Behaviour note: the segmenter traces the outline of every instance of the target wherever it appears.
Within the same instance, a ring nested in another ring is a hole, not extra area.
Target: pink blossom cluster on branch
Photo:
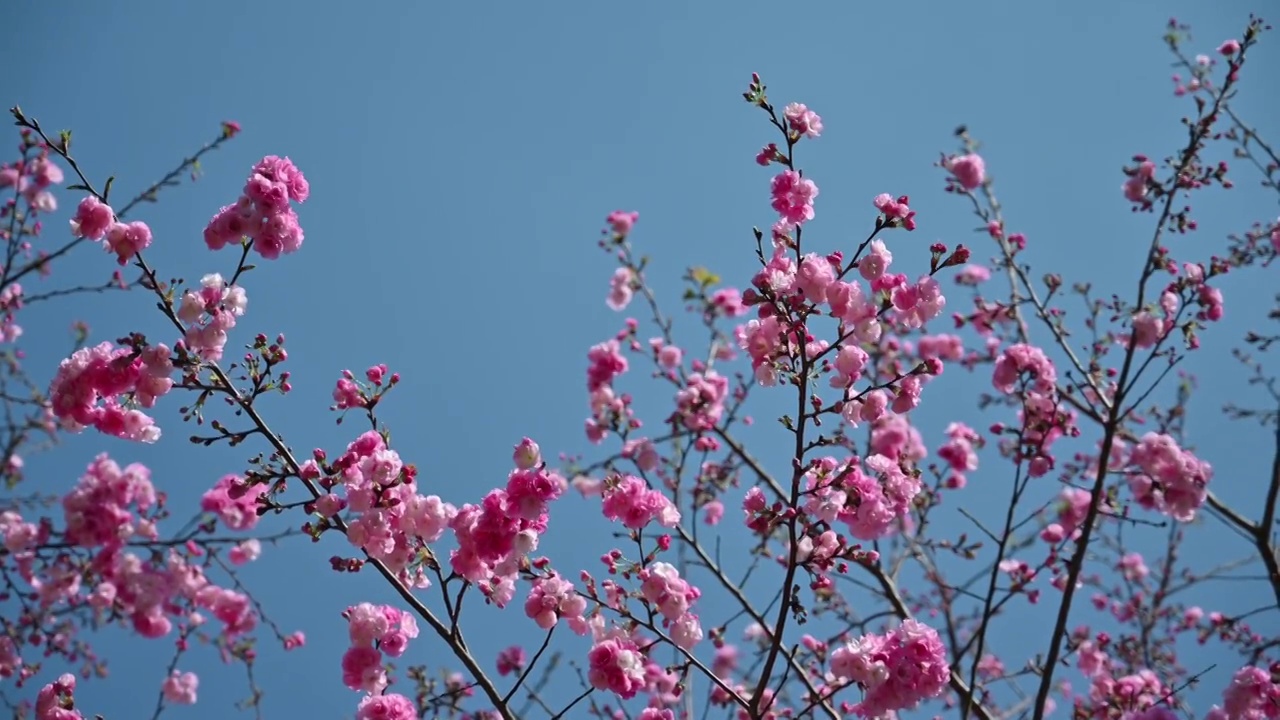
[[[1,568],[23,612],[0,633],[0,676],[30,680],[39,670],[28,654],[97,662],[77,634],[95,622],[122,622],[145,639],[178,635],[173,666],[157,682],[160,708],[195,702],[200,679],[176,666],[194,638],[216,646],[222,658],[252,667],[264,625],[289,650],[304,637],[281,632],[239,582],[234,567],[261,558],[261,539],[213,536],[218,526],[240,534],[279,514],[317,543],[337,532],[347,553],[327,561],[336,573],[377,572],[400,597],[396,605],[356,604],[344,612],[350,642],[332,677],[359,695],[355,715],[363,720],[528,717],[533,707],[549,716],[692,718],[696,704],[745,720],[853,716],[879,719],[941,707],[984,720],[1025,714],[1040,720],[1065,703],[1075,719],[1165,720],[1186,709],[1207,720],[1280,720],[1280,642],[1249,622],[1274,622],[1275,606],[1231,615],[1180,600],[1179,591],[1229,577],[1229,568],[1194,569],[1179,556],[1204,514],[1236,529],[1265,570],[1258,594],[1280,599],[1280,570],[1273,535],[1280,475],[1267,481],[1259,520],[1231,508],[1214,494],[1214,468],[1185,437],[1189,389],[1169,399],[1154,390],[1223,318],[1228,277],[1266,267],[1280,252],[1280,223],[1255,226],[1208,260],[1167,238],[1201,231],[1188,197],[1233,188],[1227,163],[1209,158],[1215,142],[1253,159],[1268,182],[1280,162],[1230,108],[1247,54],[1267,26],[1252,18],[1243,37],[1218,46],[1227,68],[1180,53],[1186,27],[1172,21],[1165,40],[1194,78],[1175,90],[1194,104],[1186,146],[1162,161],[1135,155],[1115,201],[1152,217],[1154,228],[1132,299],[1101,299],[1053,274],[1033,280],[1022,255],[1035,239],[1008,229],[988,163],[964,128],[959,152],[941,155],[945,191],[970,205],[994,254],[984,265],[966,245],[930,244],[927,266],[913,267],[902,234],[927,227],[905,194],[880,193],[868,202],[869,234],[855,245],[813,239],[819,186],[798,163],[798,153],[835,130],[804,103],[774,107],[758,74],[742,95],[780,134],[755,156],[760,167],[780,166],[768,183],[769,228],[753,231],[758,268],[740,291],[705,268],[690,268],[682,301],[708,339],[703,349],[677,336],[635,252],[639,212],[611,212],[599,244],[616,261],[603,302],[620,313],[638,304],[648,323],[628,316],[621,330],[587,350],[585,439],[607,456],[591,464],[572,456],[554,470],[530,437],[515,444],[506,481],[459,505],[423,490],[419,470],[395,449],[377,410],[401,379],[384,364],[339,375],[330,409],[369,421],[338,454],[317,448],[304,458],[271,429],[257,399],[292,392],[283,335],[256,334],[239,357],[226,349],[246,311],[250,252],[272,261],[301,250],[304,235],[294,206],[310,196],[307,178],[289,159],[269,155],[253,166],[238,201],[219,210],[203,232],[209,250],[241,249],[231,273],[208,272],[195,287],[170,287],[147,261],[151,229],[115,210],[70,155],[68,133],[55,140],[15,107],[29,159],[0,173],[33,213],[57,209],[50,187],[63,179],[53,156],[72,167],[86,193],[70,224],[74,241],[102,242],[121,265],[134,264],[172,329],[159,343],[137,334],[75,350],[60,366],[40,407],[60,429],[155,443],[162,435],[151,410],[177,391],[194,397],[179,413],[208,435],[191,435],[193,445],[265,443],[243,471],[207,478],[194,533],[162,536],[169,504],[145,467],[98,456],[62,502],[61,522],[15,507],[0,512]],[[519,618],[544,638],[535,652],[511,645],[496,656],[492,678],[469,645],[462,610],[468,593]],[[538,553],[580,500],[613,529],[598,555],[600,576]],[[940,376],[978,376],[990,425],[951,420],[934,448],[913,414],[940,394]],[[763,392],[795,395],[777,424],[791,449],[785,461],[757,456],[741,440],[749,400]],[[1206,671],[1178,648],[1212,641],[1239,664],[1212,708],[1191,708],[1185,690]],[[951,537],[939,517],[1004,467],[1010,492],[995,521],[960,508],[973,529]],[[1013,609],[1048,611],[1043,652],[1017,659],[991,628],[1017,622]],[[42,720],[77,718],[74,676],[64,675],[37,691],[34,714]],[[575,659],[581,693],[557,699],[530,675],[562,653]],[[645,366],[667,405],[650,424],[628,385]],[[1072,340],[1061,296],[1073,292],[1085,300],[1086,348]],[[429,643],[444,680],[415,665],[396,678],[394,665]],[[707,535],[714,526],[750,569],[740,578]],[[1155,527],[1168,537],[1154,554],[1137,551],[1129,536]],[[19,309],[21,289],[5,269],[6,308]],[[215,398],[232,407],[229,419],[208,419]],[[1265,352],[1268,338],[1255,334],[1245,341]]]

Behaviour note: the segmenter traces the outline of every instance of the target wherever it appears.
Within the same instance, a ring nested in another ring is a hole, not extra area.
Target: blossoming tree
[[[1186,27],[1171,22],[1165,37],[1181,69],[1175,91],[1188,102],[1185,143],[1160,160],[1137,155],[1125,170],[1116,197],[1150,219],[1149,251],[1128,294],[1095,298],[1087,284],[1033,271],[1022,259],[1028,240],[1007,222],[977,142],[963,127],[937,164],[943,190],[972,210],[982,228],[972,246],[933,244],[928,267],[904,267],[893,246],[913,241],[918,216],[902,188],[870,199],[867,236],[849,245],[806,232],[821,196],[800,163],[828,130],[817,112],[798,102],[775,104],[757,75],[742,95],[773,133],[755,159],[770,174],[771,221],[751,234],[759,272],[731,287],[706,268],[690,268],[681,302],[706,342],[679,343],[675,319],[647,282],[638,212],[611,212],[598,245],[618,261],[605,302],[641,315],[586,352],[590,456],[551,460],[532,438],[516,439],[508,478],[479,498],[431,492],[377,413],[401,378],[384,364],[340,375],[332,391],[333,412],[362,423],[345,447],[299,452],[273,426],[259,399],[292,392],[285,339],[243,329],[254,283],[305,249],[301,207],[311,192],[302,170],[286,157],[263,157],[203,231],[212,271],[194,284],[170,279],[147,256],[155,238],[140,211],[240,130],[234,122],[155,185],[125,203],[72,153],[70,133],[54,133],[17,107],[21,157],[0,169],[6,251],[0,285],[3,342],[16,348],[22,308],[53,297],[132,289],[140,312],[160,312],[165,332],[87,343],[87,329],[47,383],[11,349],[0,371],[7,491],[1,506],[0,676],[15,717],[80,718],[75,679],[104,676],[92,634],[110,624],[145,638],[177,640],[168,678],[156,679],[154,713],[197,701],[199,680],[181,661],[205,644],[250,670],[264,638],[300,649],[306,636],[279,627],[236,574],[240,565],[271,560],[263,541],[337,538],[343,550],[314,569],[376,575],[398,594],[397,604],[356,603],[320,633],[347,631],[350,648],[332,661],[333,679],[354,691],[351,710],[361,720],[421,718],[881,718],[946,711],[965,720],[1022,717],[1280,719],[1280,557],[1274,531],[1280,484],[1280,435],[1272,476],[1248,479],[1255,506],[1235,509],[1216,495],[1211,452],[1184,442],[1189,386],[1165,387],[1182,359],[1234,343],[1215,334],[1233,279],[1275,285],[1269,266],[1280,253],[1280,222],[1268,220],[1206,245],[1183,242],[1197,227],[1196,198],[1232,188],[1240,164],[1277,192],[1278,155],[1233,107],[1246,59],[1267,26],[1252,18],[1241,35],[1198,57],[1185,55]],[[174,508],[146,466],[101,453],[66,496],[47,498],[21,460],[66,433],[96,433],[139,443],[170,442],[186,422],[194,445],[244,448],[245,464],[210,476],[199,508]],[[943,372],[965,373],[984,388],[971,420],[953,422],[932,455],[911,419]],[[539,553],[539,538],[572,520],[559,508],[588,507],[615,525],[594,567],[576,567]],[[1236,355],[1260,392],[1230,415],[1276,426],[1280,389],[1260,358],[1280,336],[1252,332]],[[26,288],[73,250],[102,247],[103,265],[141,274],[131,286],[119,269],[107,283],[35,293]],[[1004,483],[997,526],[967,513],[972,529],[952,538],[934,529],[979,472],[985,485]],[[487,604],[526,619],[526,639],[489,658],[468,643],[487,631],[463,618],[470,604]],[[1208,522],[1232,529],[1247,558],[1192,568],[1181,554]],[[1258,609],[1233,615],[1182,600],[1186,590],[1232,579],[1243,566],[1254,570],[1241,590]],[[786,404],[772,431],[786,436],[791,457],[758,456],[742,438],[763,396]],[[1210,647],[1236,665],[1211,705],[1193,705],[1189,690],[1206,669],[1187,647]],[[45,225],[59,190],[76,204],[69,225]],[[998,652],[1003,635],[1035,635],[1032,654]],[[635,393],[668,401],[660,416],[645,418]],[[1020,611],[1048,607],[1049,623],[1021,628]],[[283,534],[254,536],[264,516],[287,522]]]

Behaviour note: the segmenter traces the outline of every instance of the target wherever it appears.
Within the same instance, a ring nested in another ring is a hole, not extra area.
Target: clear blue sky
[[[172,2],[3,3],[0,22],[9,64],[1,95],[51,128],[73,128],[75,155],[98,181],[113,173],[122,197],[148,185],[233,118],[244,134],[207,160],[201,182],[165,192],[161,203],[137,213],[156,233],[149,259],[164,275],[190,278],[231,269],[232,256],[207,252],[200,232],[217,208],[235,199],[249,167],[265,154],[289,155],[308,175],[313,195],[299,211],[307,237],[302,251],[250,274],[244,332],[287,333],[296,393],[286,402],[267,402],[265,413],[295,448],[340,450],[352,437],[325,412],[337,372],[384,361],[406,378],[384,410],[400,452],[421,467],[423,487],[461,505],[505,480],[512,444],[528,433],[549,452],[586,450],[585,350],[614,333],[623,320],[603,304],[613,264],[594,244],[607,211],[640,210],[636,242],[655,259],[649,277],[674,311],[683,267],[705,264],[741,287],[754,269],[749,228],[769,224],[768,174],[752,162],[759,145],[774,139],[762,117],[740,100],[750,71],[763,73],[775,102],[802,101],[823,115],[827,132],[800,152],[801,163],[822,188],[812,229],[831,248],[863,237],[876,193],[911,194],[921,229],[893,238],[895,258],[921,267],[930,241],[963,242],[990,255],[963,204],[945,195],[934,162],[961,122],[986,142],[985,156],[1013,230],[1026,232],[1037,267],[1127,294],[1149,236],[1150,218],[1131,215],[1119,194],[1120,166],[1137,152],[1163,157],[1184,137],[1160,34],[1170,13],[1192,24],[1204,52],[1242,30],[1250,7],[1242,3],[719,3],[466,3]],[[391,599],[376,576],[331,575],[325,558],[343,548],[331,539],[268,551],[244,576],[283,629],[307,631],[309,646],[287,657],[265,641],[260,664],[267,717],[345,717],[359,697],[339,685],[338,661],[346,639],[340,611],[354,601]],[[194,449],[172,398],[157,413],[168,434],[152,448],[82,436],[30,464],[41,488],[67,487],[103,447],[121,462],[145,462],[179,508],[244,463],[245,451]],[[1222,398],[1247,389],[1221,350],[1191,361],[1202,380],[1190,436],[1216,468],[1215,490],[1242,503],[1256,498],[1271,449],[1260,430],[1220,422]],[[96,340],[163,328],[149,301],[137,293],[31,309],[25,320],[31,367],[52,369],[66,348],[64,329],[75,316],[89,321]],[[113,662],[113,680],[86,685],[83,709],[119,720],[148,712],[168,661],[169,644],[107,634],[100,646]],[[594,506],[574,501],[557,510],[542,549],[568,571],[597,564],[607,531]],[[1250,182],[1201,202],[1203,235],[1177,243],[1217,247],[1223,234],[1276,213],[1275,202]],[[931,388],[918,422],[935,448],[949,419],[978,421],[971,400],[988,380],[953,372]],[[225,718],[243,691],[242,676],[200,653],[183,667],[201,672],[200,705],[170,710],[167,718]],[[1280,137],[1272,82],[1280,69],[1274,36],[1251,59],[1241,111]],[[1227,295],[1228,317],[1211,339],[1234,342],[1263,318],[1275,277],[1273,268]],[[985,513],[1006,498],[1008,473],[988,451],[963,500]],[[494,631],[472,639],[482,658],[530,626],[516,607],[502,615],[479,607],[469,617]],[[111,260],[90,250],[60,267],[60,278],[100,278],[114,269]],[[1231,535],[1211,529],[1203,560],[1247,552]],[[1235,665],[1214,654],[1205,690],[1215,697]],[[410,646],[410,661],[441,659],[441,647],[423,637]],[[756,452],[783,468],[788,460],[776,432]],[[1044,625],[1031,625],[1035,646],[1003,645],[1018,658],[1043,646]],[[63,192],[55,238],[76,198]],[[581,547],[581,527],[600,534],[601,546]]]

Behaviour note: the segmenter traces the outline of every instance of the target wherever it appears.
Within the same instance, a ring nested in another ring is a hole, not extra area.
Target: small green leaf
[[[67,190],[79,190],[88,191],[89,189],[88,187],[82,184],[75,184],[67,186],[66,187]]]
[[[709,287],[720,282],[720,277],[703,267],[697,267],[692,269],[691,274],[693,279],[703,287]]]
[[[109,197],[110,192],[113,184],[115,180],[115,176],[110,176],[107,180],[105,184],[104,189],[102,194],[104,199]]]

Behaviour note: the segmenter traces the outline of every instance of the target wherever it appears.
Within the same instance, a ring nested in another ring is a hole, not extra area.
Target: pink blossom
[[[117,347],[107,341],[96,346],[82,348],[61,363],[49,391],[53,414],[67,431],[78,432],[87,427],[94,427],[105,434],[131,440],[152,443],[160,438],[160,430],[151,418],[138,410],[126,407],[130,399],[143,407],[151,407],[158,397],[168,392],[173,385],[169,377],[173,370],[167,346],[156,345],[153,352],[139,354],[126,347]]]
[[[104,452],[95,458],[77,484],[62,500],[66,527],[63,535],[69,543],[90,547],[102,546],[118,549],[123,543],[137,535],[154,539],[154,529],[147,531],[149,525],[129,510],[133,505],[142,513],[156,505],[157,496],[151,482],[150,470],[141,464],[134,463],[123,469]]]
[[[670,637],[677,647],[686,650],[691,650],[704,639],[704,631],[696,614],[687,612],[670,622]]]
[[[628,235],[637,221],[639,216],[639,212],[627,212],[619,210],[609,214],[606,220],[613,232],[620,237],[624,237]]]
[[[1272,720],[1280,716],[1280,685],[1272,681],[1272,675],[1259,667],[1246,666],[1238,670],[1223,693],[1223,708],[1227,716],[1233,720]]]
[[[115,221],[115,214],[111,207],[103,203],[96,196],[88,196],[81,201],[77,208],[76,214],[70,222],[72,234],[92,240],[101,240]]]
[[[1131,202],[1149,204],[1147,197],[1149,190],[1149,185],[1154,182],[1154,178],[1156,167],[1154,163],[1148,160],[1144,160],[1134,170],[1126,171],[1128,175],[1127,179],[1122,186],[1124,197]]]
[[[505,676],[519,671],[524,668],[526,661],[526,657],[524,649],[517,645],[513,645],[499,652],[497,659],[497,670],[500,676]]]
[[[143,250],[150,246],[152,239],[151,229],[144,223],[140,221],[126,223],[114,223],[108,228],[105,238],[105,245],[106,249],[116,254],[118,263],[121,267]]]
[[[29,172],[37,187],[44,188],[63,182],[64,174],[61,168],[46,155],[42,155],[33,159],[30,164]]]
[[[827,290],[836,279],[836,269],[828,258],[811,253],[805,256],[800,263],[795,278],[795,286],[803,295],[805,299],[816,304],[826,303],[827,299]]]
[[[1135,346],[1141,348],[1149,348],[1155,345],[1166,332],[1166,326],[1164,321],[1147,311],[1143,311],[1136,314],[1132,320],[1133,333],[1132,341]]]
[[[513,453],[513,461],[517,469],[522,470],[528,470],[536,467],[541,464],[542,460],[538,444],[529,438],[525,436],[515,447]]]
[[[673,370],[680,366],[683,358],[683,352],[680,347],[674,345],[662,344],[656,350],[657,356],[656,358],[659,365],[669,370]]]
[[[736,329],[735,334],[739,347],[749,353],[756,380],[761,385],[770,386],[776,383],[776,369],[773,361],[786,350],[782,326],[776,317],[771,316],[761,319],[754,319]]]
[[[360,690],[373,693],[380,692],[387,684],[386,674],[382,666],[382,655],[376,648],[365,646],[353,646],[347,650],[342,659],[342,675],[343,683],[352,690]]]
[[[879,278],[887,272],[893,260],[893,255],[882,240],[878,239],[872,241],[865,256],[858,260],[858,269],[861,276],[868,281],[873,281]]]
[[[629,699],[635,696],[644,685],[645,677],[644,659],[636,643],[624,638],[614,638],[601,641],[592,647],[588,654],[589,667],[588,679],[593,688],[614,693],[623,699]]]
[[[297,251],[303,243],[304,235],[296,214],[288,201],[303,203],[309,196],[309,184],[303,174],[287,157],[267,156],[254,166],[245,185],[244,192],[234,204],[223,207],[209,222],[204,231],[205,244],[212,250],[218,250],[230,245],[237,245],[245,238],[252,240],[254,250],[265,259],[278,259],[281,255]]]
[[[938,450],[939,457],[946,462],[951,472],[946,484],[953,488],[963,487],[966,483],[966,473],[972,472],[978,469],[978,457],[975,449],[981,446],[982,438],[976,431],[962,423],[951,423],[945,431],[950,440]]]
[[[588,391],[593,392],[611,383],[619,375],[626,372],[628,368],[628,362],[621,352],[621,346],[617,340],[610,340],[592,347],[587,354],[590,365],[588,369]]]
[[[621,522],[625,527],[635,530],[642,529],[652,521],[656,521],[664,527],[675,527],[680,521],[680,513],[667,497],[658,490],[650,490],[642,479],[629,475],[622,475],[609,485],[605,491],[602,505],[604,516],[609,519]]]
[[[915,217],[916,213],[908,205],[909,200],[907,196],[894,197],[887,193],[883,193],[873,198],[873,205],[882,213],[884,225],[888,227],[902,227],[909,231],[914,230],[916,226]]]
[[[35,720],[82,720],[83,716],[80,712],[74,709],[74,693],[76,681],[74,676],[68,673],[60,676],[57,681],[48,684],[42,687],[37,696],[35,708]]]
[[[810,138],[819,138],[823,128],[822,120],[818,114],[808,109],[806,105],[799,103],[791,103],[785,107],[783,113],[791,128],[797,135]]]
[[[983,158],[976,154],[971,153],[961,156],[951,158],[947,163],[947,169],[951,171],[955,178],[966,190],[974,190],[981,186],[985,179],[985,164]]]
[[[390,693],[378,695],[367,695],[361,701],[358,707],[356,716],[357,720],[415,720],[419,717],[416,707],[412,700],[400,694]]]
[[[871,473],[864,473],[857,465],[844,475],[842,485],[845,493],[858,500],[846,506],[839,514],[839,519],[846,523],[854,536],[866,540],[878,539],[894,532],[894,522],[908,512],[921,489],[920,480],[903,472],[899,463],[882,455],[871,455],[864,461]]]
[[[1166,434],[1146,433],[1133,450],[1128,460],[1140,470],[1129,475],[1128,484],[1141,506],[1159,511],[1182,522],[1188,522],[1194,518],[1197,510],[1206,500],[1208,483],[1212,476],[1212,466],[1179,447],[1174,438]]]
[[[878,718],[897,711],[914,709],[923,701],[937,698],[946,688],[950,677],[945,648],[935,630],[915,620],[907,620],[885,636],[869,634],[833,651],[831,657],[831,672],[838,680],[856,682],[864,688],[863,700],[854,708],[860,717]]]
[[[955,283],[962,285],[974,286],[987,281],[990,277],[990,270],[983,265],[969,264],[961,268],[955,275]]]
[[[633,284],[635,280],[635,275],[629,268],[620,267],[613,274],[610,284],[610,291],[605,303],[613,310],[622,312],[630,303],[634,294]]]
[[[538,626],[546,631],[550,629],[563,617],[574,632],[580,635],[586,635],[588,627],[583,615],[586,610],[586,600],[576,593],[573,584],[553,572],[550,576],[534,580],[532,589],[524,607],[527,616],[535,621]]]
[[[1041,349],[1025,344],[1016,344],[1005,350],[996,362],[993,378],[993,385],[1002,392],[1009,393],[1013,391],[1020,376],[1027,373],[1030,377],[1036,390],[1043,393],[1052,392],[1056,386],[1056,369]]]
[[[240,476],[232,474],[223,476],[214,486],[201,497],[201,510],[215,514],[230,530],[247,530],[253,528],[259,522],[258,507],[258,499],[266,493],[268,487],[263,484],[249,486],[246,480]]]
[[[723,517],[725,511],[723,504],[720,500],[712,500],[703,505],[703,519],[706,524],[712,526],[718,525]]]
[[[714,371],[710,370],[704,373],[695,373],[690,375],[686,385],[676,393],[676,415],[685,427],[691,430],[704,431],[714,429],[720,421],[724,411],[724,403],[729,393],[729,380]]]
[[[804,178],[796,171],[786,170],[773,178],[771,186],[772,206],[788,223],[799,224],[812,220],[814,216],[813,202],[820,192],[812,180]]]
[[[261,555],[262,550],[261,543],[257,538],[250,538],[232,547],[228,553],[228,558],[233,565],[242,565],[257,560]]]
[[[680,578],[678,570],[668,563],[656,562],[641,570],[638,577],[641,582],[641,595],[655,607],[666,620],[673,621],[685,614],[700,595],[699,591]]]
[[[194,673],[174,670],[164,682],[162,692],[166,700],[173,703],[190,705],[195,704],[197,700],[198,676]]]

